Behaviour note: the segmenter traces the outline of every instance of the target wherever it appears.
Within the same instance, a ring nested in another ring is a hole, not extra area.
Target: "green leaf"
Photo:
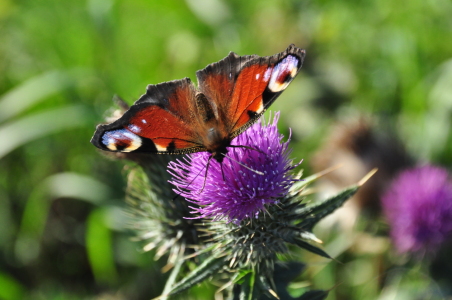
[[[106,209],[102,208],[98,208],[91,213],[88,219],[87,225],[86,244],[89,260],[95,278],[98,283],[109,284],[115,284],[118,278],[118,276],[115,265],[112,243],[112,234],[106,223]]]
[[[173,295],[181,292],[188,289],[207,278],[214,275],[216,271],[220,269],[224,266],[226,261],[225,257],[217,257],[213,255],[207,259],[199,266],[190,273],[179,282],[175,284],[167,295],[163,295],[161,296]]]
[[[111,196],[111,190],[105,185],[99,181],[91,177],[76,173],[70,172],[66,172],[49,176],[33,189],[26,203],[20,227],[15,244],[15,254],[22,263],[27,263],[36,258],[37,252],[39,248],[40,240],[42,236],[51,204],[53,199],[62,198],[73,198],[88,202],[97,205],[103,204],[103,202]]]
[[[184,261],[183,259],[179,259],[174,266],[172,271],[165,285],[162,295],[166,295],[170,292],[171,288],[171,287],[174,283],[179,273]],[[158,299],[160,300],[164,300],[168,298],[166,296],[162,296]]]
[[[293,240],[292,243],[311,252],[319,255],[326,258],[331,259],[331,258],[326,252],[321,249],[306,242],[301,240]]]
[[[301,214],[305,214],[309,216],[306,219],[298,224],[297,223],[297,227],[301,228],[307,231],[312,231],[312,228],[322,219],[333,212],[338,208],[343,205],[343,203],[355,194],[360,187],[357,185],[353,185],[338,194],[315,206],[311,206],[304,208],[297,213]]]
[[[240,284],[244,283],[245,279],[245,277],[249,274],[253,272],[251,269],[243,269],[239,271],[234,279],[234,283]]]
[[[41,101],[43,101],[49,97],[60,92],[65,89],[89,75],[88,72],[77,72],[75,69],[71,71],[65,70],[57,70],[49,71],[37,76],[31,78],[12,89],[0,97],[0,122],[10,119],[18,115],[24,111],[34,106]]]
[[[2,139],[8,141],[8,143],[0,143],[0,159],[10,152],[19,147],[26,144],[31,141],[50,134],[64,130],[84,126],[88,124],[90,112],[85,106],[79,105],[69,105],[64,107],[38,112],[28,116],[3,124],[0,128],[0,135]]]
[[[240,284],[240,288],[239,299],[242,300],[253,300],[253,293],[255,285],[255,277],[256,275],[254,271],[252,271],[247,274],[244,278],[244,282]]]

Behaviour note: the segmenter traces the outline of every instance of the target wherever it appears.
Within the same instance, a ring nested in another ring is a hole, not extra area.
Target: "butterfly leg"
[[[201,191],[197,194],[201,194],[203,191],[205,187],[206,181],[206,179],[208,175],[208,171],[210,164],[211,161],[213,157],[212,154],[208,159],[206,166],[206,171],[205,173],[203,185]],[[222,168],[222,164],[220,164],[221,166]],[[223,177],[224,179],[224,176]]]

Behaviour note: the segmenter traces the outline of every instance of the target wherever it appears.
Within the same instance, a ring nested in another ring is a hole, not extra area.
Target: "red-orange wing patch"
[[[195,116],[195,105],[194,101],[196,91],[188,78],[155,85],[149,85],[145,94],[118,120],[108,125],[99,125],[92,140],[93,144],[104,150],[124,152],[142,152],[176,154],[200,151],[204,149],[200,137],[196,130],[197,126],[197,120]]]
[[[200,91],[204,94],[216,110],[216,115],[223,127],[229,134],[230,139],[237,136],[257,120],[287,86],[296,75],[301,67],[305,55],[305,51],[291,44],[285,51],[272,56],[260,57],[256,55],[244,56],[239,56],[232,52],[222,60],[212,64],[197,72],[198,82]]]
[[[231,117],[232,122],[231,132],[234,132],[247,124],[248,122],[252,121],[263,113],[266,108],[263,101],[263,94],[268,84],[272,70],[272,66],[264,65],[254,64],[246,68],[245,67],[239,75],[235,85],[228,113]]]

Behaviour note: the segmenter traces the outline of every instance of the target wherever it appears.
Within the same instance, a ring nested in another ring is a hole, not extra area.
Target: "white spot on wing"
[[[269,90],[275,93],[284,90],[287,86],[289,82],[282,83],[282,84],[277,82],[273,80],[271,80],[268,86]]]
[[[134,125],[129,125],[128,128],[129,130],[135,133],[139,133],[141,130],[138,126]]]
[[[143,124],[147,124],[147,121],[144,119],[141,120],[141,121]]]
[[[157,150],[157,151],[162,152],[163,152],[167,151],[167,147],[159,145],[156,143],[155,142],[155,146]]]
[[[264,76],[264,81],[268,81],[272,73],[273,68],[269,68],[265,71]]]
[[[122,150],[122,151],[126,152],[130,152],[135,150],[139,148],[142,144],[141,138],[138,137],[138,139],[133,140],[131,144],[127,147]]]
[[[113,138],[109,138],[107,142],[107,145],[106,146],[111,150],[117,150],[115,142],[115,139]]]
[[[131,132],[126,129],[117,129],[119,130],[107,131],[105,132],[102,138],[102,143],[109,149],[113,151],[130,152],[135,150],[139,148],[142,144],[142,139],[137,135]],[[119,150],[117,149],[120,145]]]
[[[279,62],[274,68],[268,85],[269,90],[273,92],[279,92],[285,89],[297,73],[297,67],[299,60],[293,56],[289,55]],[[289,80],[281,81],[279,77],[284,73],[288,72],[290,77]]]
[[[260,101],[259,106],[256,111],[257,115],[258,114],[262,113],[264,108],[263,103],[263,101]]]
[[[260,74],[258,74],[260,73],[256,74],[255,78],[256,78],[257,81],[260,77]]]

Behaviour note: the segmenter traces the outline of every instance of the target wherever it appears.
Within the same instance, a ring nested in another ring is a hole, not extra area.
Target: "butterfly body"
[[[116,152],[144,152],[160,154],[182,154],[203,151],[209,152],[215,160],[221,163],[233,139],[253,124],[288,85],[300,69],[306,52],[290,44],[286,51],[267,57],[260,57],[256,55],[239,56],[232,52],[221,61],[211,64],[197,72],[198,88],[195,87],[189,78],[167,82],[155,85],[148,85],[146,93],[137,100],[122,117],[110,124],[99,125],[91,141],[99,149]]]

